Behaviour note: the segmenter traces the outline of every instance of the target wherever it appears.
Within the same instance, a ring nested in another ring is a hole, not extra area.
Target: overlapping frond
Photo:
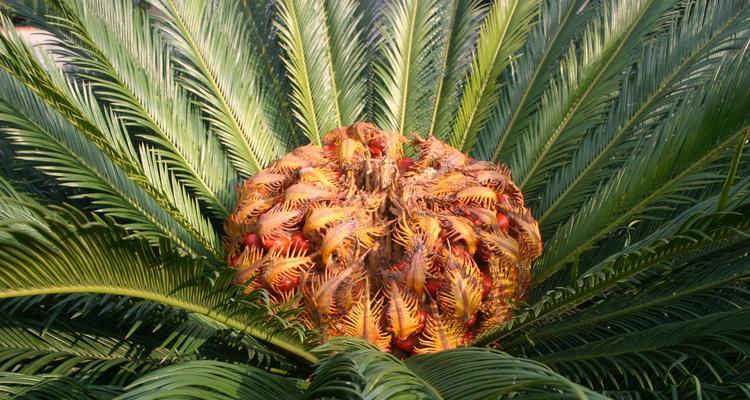
[[[393,130],[406,135],[414,131],[425,132],[432,112],[427,105],[433,103],[434,91],[432,87],[440,76],[433,67],[433,63],[439,63],[437,56],[439,43],[437,39],[438,25],[437,14],[439,10],[435,0],[394,0],[384,4],[382,26],[383,42],[381,59],[376,62],[375,69],[378,79],[376,88],[378,96],[375,101],[376,113],[375,119],[380,129]]]
[[[162,161],[156,161],[165,174],[147,176],[144,171],[146,167],[139,158],[123,122],[111,110],[99,108],[90,86],[69,81],[45,54],[41,49],[36,55],[22,39],[12,30],[10,22],[3,17],[2,24],[4,32],[0,38],[2,45],[0,49],[0,67],[9,73],[33,92],[102,152],[113,163],[124,172],[127,178],[134,182],[156,202],[161,209],[175,221],[189,234],[191,240],[201,248],[202,252],[216,260],[220,260],[222,251],[216,233],[206,218],[202,216],[195,202],[185,200],[188,196],[183,185],[176,181],[174,175]],[[151,180],[157,177],[161,180]]]
[[[602,239],[645,217],[657,218],[660,211],[683,207],[694,202],[687,194],[702,188],[709,188],[722,181],[728,160],[732,155],[731,146],[741,140],[749,128],[750,119],[746,113],[750,96],[750,71],[747,67],[747,60],[741,57],[725,62],[719,73],[728,77],[709,87],[703,86],[700,93],[673,112],[670,120],[649,136],[641,140],[623,168],[591,197],[580,209],[563,224],[547,242],[546,253],[536,266],[534,279],[539,282],[571,262]]]
[[[21,148],[17,152],[18,157],[29,162],[45,173],[54,177],[63,186],[76,187],[86,190],[80,196],[91,200],[97,211],[110,216],[121,218],[125,227],[133,233],[149,240],[153,245],[157,245],[161,238],[168,238],[180,248],[190,254],[201,255],[200,246],[191,239],[190,234],[166,212],[156,202],[104,153],[80,135],[69,123],[29,90],[3,71],[0,75],[0,84],[4,89],[0,94],[0,113],[5,123],[3,130],[11,142]]]
[[[479,133],[499,99],[497,92],[501,83],[498,79],[504,68],[510,64],[517,51],[522,48],[532,27],[532,21],[539,13],[538,0],[498,0],[493,3],[490,9],[480,32],[476,50],[462,95],[458,112],[450,137],[450,144],[462,151],[469,152],[473,147]]]
[[[314,374],[305,398],[426,399],[456,399],[513,396],[517,398],[537,398],[554,399],[558,398],[601,399],[605,398],[560,376],[541,363],[513,357],[500,351],[472,348],[463,348],[414,357],[402,362],[390,354],[382,353],[370,345],[360,342],[339,339],[319,347],[318,351],[328,355]]]
[[[157,370],[145,375],[128,386],[124,388],[124,393],[116,398],[120,400],[151,398],[152,399],[173,399],[178,398],[199,400],[225,400],[241,398],[254,400],[283,399],[291,399],[300,398],[301,389],[304,383],[295,379],[280,377],[256,368],[222,362],[206,360],[200,360],[175,365]]]
[[[2,362],[1,372],[16,372],[28,375],[49,374],[72,376],[80,382],[119,385],[125,384],[142,374],[158,367],[168,353],[163,349],[154,350],[155,346],[148,346],[129,339],[118,338],[115,333],[98,331],[79,323],[55,324],[51,327],[25,317],[2,315],[0,317],[0,358]]]
[[[243,299],[240,290],[228,290],[232,274],[216,273],[209,279],[202,276],[203,262],[182,256],[163,248],[158,253],[144,241],[124,238],[124,230],[113,223],[65,209],[58,214],[44,217],[48,227],[32,226],[41,238],[29,235],[23,231],[6,226],[0,228],[13,238],[0,241],[0,263],[2,270],[0,277],[0,298],[59,293],[99,293],[132,296],[162,303],[206,316],[303,358],[314,360],[300,340],[301,328],[277,318],[272,319],[270,310],[264,306],[261,297]]]
[[[571,215],[597,188],[599,183],[619,167],[633,148],[637,138],[648,134],[668,117],[675,106],[689,99],[698,88],[714,79],[724,57],[744,45],[748,32],[744,28],[750,20],[750,5],[731,2],[700,1],[689,5],[679,23],[673,25],[667,33],[644,48],[634,69],[633,78],[625,82],[614,106],[610,112],[607,123],[586,136],[568,164],[554,172],[542,193],[535,209],[544,230],[549,233],[558,222]]]
[[[123,117],[129,126],[138,127],[140,136],[159,146],[159,154],[176,173],[177,177],[197,195],[221,219],[226,219],[234,199],[233,186],[226,183],[235,179],[235,173],[216,138],[207,130],[186,94],[175,82],[175,73],[168,50],[161,37],[153,31],[149,19],[129,1],[104,2],[93,1],[80,2],[61,0],[57,6],[65,13],[65,19],[58,21],[59,25],[73,34],[64,44],[77,55],[66,58],[66,62],[77,69],[76,74],[90,79],[97,94],[108,101],[116,112]]]
[[[565,45],[575,38],[582,26],[595,14],[596,4],[585,0],[546,0],[541,2],[539,22],[530,33],[521,57],[512,61],[512,67],[506,78],[506,84],[499,94],[499,100],[485,126],[478,135],[478,145],[473,151],[482,158],[498,162],[510,160],[515,143],[528,123],[528,118],[534,114],[537,104],[545,89],[556,62],[565,51]]]
[[[439,63],[435,65],[440,78],[435,91],[434,102],[429,127],[423,132],[428,136],[433,135],[444,141],[448,139],[451,125],[458,110],[460,88],[466,78],[481,20],[485,16],[486,7],[475,0],[461,0],[448,2],[439,2],[440,13],[445,16],[440,21],[438,28],[437,38],[441,43]]]
[[[286,115],[280,114],[285,109],[278,106],[275,95],[266,85],[274,82],[266,80],[267,63],[273,63],[255,46],[268,40],[252,34],[250,16],[242,13],[239,2],[208,3],[197,0],[183,1],[155,0],[148,2],[159,12],[158,25],[168,43],[175,49],[174,61],[184,72],[182,82],[187,90],[202,101],[197,103],[204,113],[204,117],[224,145],[235,168],[243,175],[250,176],[270,162],[283,154],[287,144],[287,137],[295,133]]]
[[[18,373],[0,373],[0,391],[12,398],[34,398],[64,400],[92,400],[113,399],[120,393],[120,389],[112,386],[90,385],[83,384],[70,377],[49,374],[29,375]]]
[[[614,289],[629,284],[636,286],[640,283],[637,278],[647,272],[696,252],[716,250],[722,252],[716,246],[726,242],[733,243],[748,238],[744,233],[750,226],[747,210],[750,179],[746,178],[734,188],[731,202],[727,209],[720,212],[715,210],[721,196],[715,195],[695,205],[674,218],[646,237],[629,245],[598,263],[591,266],[589,270],[571,284],[548,291],[539,301],[521,309],[516,318],[477,338],[476,344],[488,344],[499,339],[513,343],[518,338],[528,335],[540,326],[569,313],[587,302],[600,296],[605,296]]]
[[[732,363],[747,358],[748,335],[746,323],[750,322],[750,310],[744,309],[713,314],[688,320],[658,325],[650,328],[617,335],[537,358],[552,366],[560,372],[592,387],[640,386],[647,389],[658,387],[661,382],[655,380],[677,383],[680,377],[690,377],[699,368],[709,368],[717,381],[742,373]],[[612,369],[597,370],[601,364],[609,365]],[[647,365],[640,364],[644,358],[648,360]]]
[[[285,62],[293,87],[292,98],[295,103],[297,120],[303,132],[313,144],[319,144],[323,135],[334,128],[356,122],[362,114],[365,103],[363,73],[365,67],[363,50],[361,46],[355,5],[352,1],[336,2],[325,0],[291,0],[278,3],[280,20],[278,24],[280,35],[285,52]]]
[[[600,13],[588,24],[580,40],[572,43],[560,63],[559,71],[552,76],[544,93],[539,100],[539,111],[530,120],[523,137],[518,139],[510,164],[521,189],[526,193],[534,193],[544,181],[551,168],[567,160],[587,129],[601,122],[610,106],[612,97],[620,90],[622,70],[635,61],[638,49],[642,42],[661,28],[660,22],[676,3],[676,1],[646,1],[617,1],[604,4]]]

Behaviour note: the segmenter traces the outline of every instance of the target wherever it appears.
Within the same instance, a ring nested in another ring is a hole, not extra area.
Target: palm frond
[[[0,75],[0,84],[4,89],[0,94],[0,113],[5,123],[2,130],[14,145],[20,148],[17,152],[18,157],[29,162],[41,171],[54,177],[61,185],[85,190],[78,196],[90,199],[98,212],[122,219],[125,227],[133,233],[147,239],[154,245],[158,245],[161,238],[168,238],[180,248],[190,254],[199,255],[200,246],[182,226],[160,207],[158,203],[133,181],[99,149],[80,135],[69,123],[29,90],[3,71]]]
[[[553,353],[567,348],[621,333],[627,333],[667,323],[689,319],[713,313],[747,307],[747,281],[750,276],[750,261],[739,251],[723,248],[719,251],[715,250],[698,260],[691,260],[686,263],[681,260],[676,260],[652,268],[613,292],[617,294],[596,304],[581,308],[561,321],[547,325],[524,337],[503,342],[503,347],[511,352],[526,351],[540,355]],[[739,242],[732,247],[743,247],[747,245],[747,240]]]
[[[28,375],[50,374],[70,376],[83,383],[90,384],[100,384],[102,380],[108,384],[120,386],[129,383],[139,376],[158,367],[161,362],[166,361],[167,351],[163,349],[158,349],[154,342],[149,346],[102,332],[79,323],[56,324],[52,327],[46,327],[40,322],[23,317],[0,315],[0,372],[16,372]]]
[[[115,398],[120,392],[119,388],[108,386],[84,385],[72,378],[64,376],[44,374],[38,375],[28,375],[17,373],[7,373],[0,373],[0,393],[7,394],[8,398],[48,399],[65,400],[103,400]]]
[[[558,222],[569,216],[589,196],[595,191],[598,185],[607,175],[616,169],[633,146],[634,138],[647,134],[657,125],[663,123],[674,105],[685,101],[694,94],[696,89],[713,79],[726,53],[730,53],[742,45],[748,33],[744,28],[750,18],[750,6],[746,3],[741,7],[731,2],[717,2],[701,1],[689,6],[680,22],[672,27],[664,38],[653,42],[644,49],[637,64],[634,79],[625,83],[609,118],[608,123],[584,138],[569,164],[555,171],[545,189],[535,210],[539,216],[538,220],[544,231],[548,231]]]
[[[746,214],[750,181],[747,177],[743,182],[737,185],[730,206],[726,211],[715,212],[720,196],[716,195],[697,204],[663,225],[647,237],[631,244],[591,267],[571,284],[548,291],[538,302],[521,309],[514,319],[478,337],[475,344],[486,345],[498,340],[509,341],[528,335],[540,326],[569,313],[577,307],[599,296],[605,296],[615,288],[650,270],[691,253],[706,248],[711,249],[720,243],[747,239],[744,233],[750,225],[750,221]]]
[[[436,62],[437,51],[436,36],[438,25],[438,8],[435,0],[394,0],[384,4],[382,33],[381,62],[374,67],[377,75],[376,121],[380,128],[407,134],[414,131],[425,132],[431,112],[424,105],[433,103],[434,91],[431,89],[439,77],[433,67]]]
[[[291,399],[300,398],[302,382],[294,379],[276,376],[257,368],[214,361],[202,360],[178,364],[149,373],[125,388],[125,392],[117,400],[138,399],[173,399],[177,398],[201,400],[256,399],[260,400],[275,399]]]
[[[39,210],[44,210],[44,208],[32,198],[16,190],[17,189],[0,174],[0,220],[7,221],[11,221],[15,220],[22,221],[32,221],[37,224],[43,224],[42,219],[38,217]],[[33,234],[34,230],[28,228],[26,224],[20,223],[14,227],[18,229],[27,229],[30,234]],[[33,211],[32,208],[38,211]]]
[[[4,33],[0,37],[0,68],[6,70],[49,105],[101,151],[147,194],[190,235],[191,240],[198,244],[205,254],[217,261],[222,260],[222,251],[218,237],[209,222],[202,216],[194,201],[179,201],[188,197],[184,187],[175,180],[173,175],[162,161],[157,161],[167,173],[158,175],[152,173],[151,178],[160,177],[160,181],[152,181],[144,172],[146,166],[142,165],[122,121],[109,110],[102,110],[96,101],[90,87],[77,85],[67,80],[50,58],[46,57],[43,50],[34,53],[23,40],[13,30],[9,21],[3,17],[2,24]]]
[[[505,353],[489,349],[463,348],[409,358],[404,363],[391,355],[380,351],[368,343],[354,339],[338,339],[321,346],[316,351],[328,355],[315,372],[311,383],[305,394],[305,398],[428,399],[499,398],[506,396],[517,398],[540,398],[551,399],[562,398],[601,399],[605,398],[560,376],[541,363],[513,357]]]
[[[474,150],[481,158],[497,162],[512,159],[507,149],[514,149],[516,140],[521,135],[529,117],[536,111],[534,105],[538,103],[547,85],[549,77],[556,63],[565,51],[565,45],[580,34],[580,29],[592,16],[597,6],[585,0],[568,0],[562,1],[546,0],[541,2],[540,21],[530,34],[521,57],[512,61],[512,68],[507,80],[507,85],[502,88],[498,102],[485,126],[479,133],[478,144]]]
[[[516,0],[498,0],[493,3],[480,32],[476,52],[473,57],[469,76],[463,91],[459,109],[450,137],[451,145],[465,152],[472,150],[479,133],[499,99],[497,93],[500,83],[498,79],[505,67],[510,64],[517,51],[523,47],[532,28],[532,24],[539,11],[539,0],[522,1]]]
[[[330,0],[289,0],[279,3],[279,14],[281,19],[278,24],[283,47],[286,51],[285,63],[294,89],[292,95],[295,104],[298,123],[311,142],[320,144],[320,138],[335,127],[348,125],[360,119],[364,105],[364,84],[361,79],[364,69],[363,51],[357,30],[358,20],[354,13],[356,9],[354,3],[349,1],[334,5]]]
[[[572,398],[585,399],[606,399],[606,397],[573,382],[561,375],[556,374],[547,366],[527,359],[517,358],[496,350],[473,348],[461,348],[409,358],[405,364],[433,387],[440,391],[443,397],[449,399],[472,398],[497,398],[510,397],[522,399],[526,398],[531,399],[537,398],[554,399]]]
[[[160,36],[154,33],[147,17],[129,1],[105,2],[93,1],[84,3],[65,0],[58,2],[58,7],[63,11],[65,18],[57,23],[74,35],[65,42],[70,52],[78,55],[66,58],[66,62],[77,69],[76,74],[90,79],[98,95],[108,100],[116,113],[124,118],[127,124],[142,130],[138,135],[158,146],[162,157],[176,173],[177,177],[223,220],[227,217],[234,201],[233,185],[226,183],[234,181],[236,174],[215,137],[206,130],[200,117],[181,88],[175,83],[174,70],[167,49]]]
[[[144,241],[124,238],[126,232],[113,223],[68,210],[60,212],[59,216],[48,216],[44,218],[49,228],[33,226],[42,240],[19,230],[4,225],[0,229],[13,238],[0,242],[0,263],[2,270],[0,277],[0,298],[60,293],[98,293],[138,297],[176,307],[206,316],[307,360],[314,361],[315,357],[309,354],[301,341],[302,329],[296,325],[289,314],[285,319],[272,317],[269,309],[264,304],[262,290],[249,297],[240,296],[241,288],[229,290],[232,272],[215,273],[208,278],[202,276],[203,261],[181,256],[164,248],[158,253]]]
[[[721,181],[732,153],[731,146],[743,137],[750,121],[746,112],[750,90],[750,74],[745,66],[748,60],[739,56],[726,62],[719,73],[727,77],[710,88],[703,87],[700,93],[672,113],[671,119],[654,134],[642,140],[623,168],[594,195],[586,203],[579,211],[565,222],[547,242],[546,253],[535,267],[535,281],[539,282],[562,268],[602,239],[630,224],[645,218],[658,218],[657,211],[683,207],[692,201],[683,195],[697,189],[709,187]]]
[[[437,35],[442,44],[440,58],[437,67],[440,78],[435,93],[429,127],[424,133],[428,136],[436,136],[442,140],[446,140],[450,132],[450,127],[458,110],[459,90],[466,77],[477,36],[479,23],[485,14],[486,8],[476,0],[460,0],[451,2],[441,2],[437,4],[441,9],[440,13],[445,16],[440,22]]]
[[[690,377],[696,367],[693,362],[712,371],[717,382],[739,373],[733,364],[738,360],[746,359],[748,355],[748,327],[745,323],[750,321],[750,310],[744,309],[719,313],[688,320],[659,325],[652,328],[621,334],[538,358],[567,376],[593,387],[627,385],[639,385],[650,390],[659,386],[660,381],[675,383],[680,375]],[[646,358],[649,364],[640,364]],[[600,368],[604,364],[611,368]],[[638,383],[629,383],[634,379]]]
[[[53,329],[118,338],[134,345],[151,349],[142,362],[152,362],[164,365],[178,361],[185,361],[197,359],[210,359],[228,362],[239,362],[267,370],[283,371],[290,373],[298,370],[298,366],[290,362],[289,358],[256,339],[205,316],[150,301],[120,296],[82,293],[9,298],[0,302],[0,312],[17,321],[21,319],[34,319],[33,324],[44,331]],[[277,313],[277,317],[283,317],[283,313]],[[136,378],[131,373],[130,378]]]
[[[523,137],[518,139],[514,155],[510,163],[520,189],[527,193],[534,193],[543,182],[552,168],[567,159],[587,129],[598,124],[609,109],[612,97],[620,90],[622,71],[636,60],[637,50],[648,36],[662,29],[660,22],[667,17],[677,1],[645,1],[618,1],[604,4],[601,12],[587,26],[581,39],[571,44],[560,63],[559,72],[553,76],[539,102],[539,111],[530,120]]]
[[[338,353],[323,360],[314,373],[312,381],[305,393],[305,398],[313,399],[320,398],[360,398],[373,399],[378,398],[401,399],[439,399],[443,396],[412,372],[406,365],[390,354],[382,352],[366,343],[353,340],[338,339],[319,347],[317,351],[324,354],[330,352]]]
[[[268,39],[254,37],[248,19],[253,16],[240,12],[240,2],[207,3],[195,0],[188,1],[155,0],[148,2],[161,13],[157,22],[167,41],[176,50],[175,63],[183,70],[182,81],[184,87],[198,99],[205,118],[226,148],[234,166],[243,176],[249,176],[257,172],[271,161],[281,156],[286,149],[289,135],[294,131],[276,103],[276,97],[264,84],[263,78],[270,63],[254,45],[254,40],[264,43]]]

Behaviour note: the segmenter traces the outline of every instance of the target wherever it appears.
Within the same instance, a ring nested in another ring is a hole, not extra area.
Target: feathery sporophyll
[[[467,344],[480,332],[511,317],[511,305],[523,299],[530,282],[530,263],[541,255],[542,243],[536,222],[524,205],[523,196],[511,179],[508,167],[472,159],[433,137],[423,139],[415,134],[412,140],[416,158],[405,157],[407,138],[396,132],[382,132],[371,124],[362,122],[328,132],[320,146],[309,144],[296,149],[240,185],[237,204],[225,227],[229,264],[237,270],[235,283],[247,285],[247,291],[265,287],[274,303],[295,302],[309,328],[319,329],[325,337],[348,336],[366,339],[381,349],[404,355],[434,352]]]

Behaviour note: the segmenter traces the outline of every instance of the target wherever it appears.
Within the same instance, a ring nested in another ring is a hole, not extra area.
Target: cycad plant
[[[0,41],[0,299],[0,397],[93,399],[330,398],[742,398],[750,396],[750,255],[750,154],[745,146],[750,130],[750,2],[746,0],[318,0],[232,1],[174,0],[3,1]],[[387,176],[396,176],[404,189],[396,196],[376,190]],[[31,46],[16,28],[23,24],[44,33],[40,45]],[[489,268],[516,256],[502,286]],[[359,170],[371,162],[398,175]],[[378,262],[388,245],[398,248]],[[346,281],[347,292],[331,284]]]

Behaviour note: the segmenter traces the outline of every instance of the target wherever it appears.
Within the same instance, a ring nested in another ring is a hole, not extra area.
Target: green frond
[[[413,372],[440,392],[443,398],[450,399],[473,398],[500,398],[509,397],[522,399],[526,398],[563,399],[606,399],[606,398],[559,375],[543,364],[527,359],[517,358],[496,350],[473,348],[461,348],[409,358],[405,363]]]
[[[675,5],[676,1],[616,1],[604,4],[600,13],[585,28],[585,32],[579,40],[571,44],[560,63],[559,72],[554,74],[539,101],[539,110],[530,120],[523,137],[519,138],[510,165],[520,189],[529,194],[535,193],[554,167],[567,160],[587,130],[601,122],[610,106],[612,98],[620,90],[623,70],[636,60],[637,50],[649,35],[659,31],[662,20]]]
[[[689,320],[659,325],[652,328],[617,335],[537,358],[569,377],[591,387],[627,385],[637,385],[647,389],[658,387],[661,382],[675,383],[680,376],[692,376],[694,367],[693,362],[712,371],[716,380],[720,382],[724,379],[742,372],[735,369],[733,363],[736,358],[748,358],[748,327],[745,323],[750,323],[750,310],[743,309],[714,314]],[[648,360],[648,364],[641,364],[644,359]],[[611,368],[600,368],[603,364]]]
[[[686,263],[681,260],[674,260],[646,271],[614,292],[618,294],[593,305],[585,307],[567,316],[564,320],[544,326],[525,337],[503,342],[503,348],[515,353],[522,351],[528,354],[552,354],[567,348],[621,333],[627,333],[667,323],[690,319],[707,314],[747,307],[747,282],[750,277],[750,261],[741,252],[724,248]],[[731,247],[747,247],[747,241],[741,241]]]
[[[519,55],[515,54],[523,47],[539,11],[539,0],[497,0],[492,5],[479,34],[476,52],[472,60],[470,72],[463,91],[459,109],[450,138],[451,145],[465,152],[471,151],[479,133],[498,101],[499,78],[502,72],[511,62],[512,58]]]
[[[540,3],[540,11],[539,22],[530,33],[527,41],[522,51],[523,55],[512,62],[506,85],[501,89],[498,101],[484,128],[478,134],[478,144],[473,151],[481,158],[498,162],[508,162],[511,158],[506,149],[515,147],[514,143],[523,132],[523,127],[528,123],[528,119],[537,109],[533,106],[538,103],[547,85],[549,77],[556,63],[565,51],[566,45],[580,33],[580,29],[595,14],[593,10],[597,9],[597,5],[584,0],[567,0],[563,1],[545,0]]]
[[[600,296],[605,296],[616,288],[643,273],[702,249],[711,249],[718,244],[746,239],[746,235],[742,233],[750,228],[750,221],[746,212],[750,181],[747,177],[735,190],[729,210],[716,214],[716,206],[719,200],[718,194],[697,204],[663,225],[648,236],[630,245],[592,266],[571,284],[548,291],[536,302],[519,310],[516,318],[483,334],[475,340],[475,345],[486,345],[496,341],[512,341],[534,332],[539,326],[566,315],[583,304]]]
[[[695,90],[713,79],[726,53],[732,53],[733,49],[741,47],[748,34],[744,28],[750,20],[750,6],[746,3],[741,7],[732,2],[700,1],[687,9],[679,23],[674,25],[667,34],[645,47],[635,68],[634,78],[624,84],[607,124],[595,130],[584,139],[568,164],[554,172],[534,208],[543,231],[549,232],[556,223],[568,217],[583,201],[597,190],[598,184],[619,167],[633,145],[634,139],[650,132],[668,117],[675,104],[685,101],[695,94]]]
[[[324,11],[326,18],[326,26],[328,41],[328,51],[331,56],[331,63],[330,68],[333,74],[334,92],[337,96],[336,102],[340,120],[337,126],[345,126],[364,119],[366,100],[366,80],[365,72],[367,67],[363,32],[359,30],[362,24],[362,18],[357,12],[358,3],[351,0],[323,0]]]
[[[151,347],[96,330],[79,323],[56,324],[52,327],[46,327],[39,322],[24,317],[0,315],[0,372],[16,372],[28,375],[49,374],[70,376],[83,383],[96,384],[106,383],[119,386],[132,381],[139,376],[158,367],[167,354],[166,350]]]
[[[432,65],[439,63],[437,36],[438,28],[438,9],[436,0],[393,0],[383,5],[382,36],[381,55],[374,68],[378,80],[376,85],[377,97],[375,101],[375,119],[380,129],[393,130],[406,135],[414,131],[425,132],[429,126],[431,111],[426,105],[433,104],[434,91],[432,88],[440,77]]]
[[[144,241],[124,238],[126,233],[113,223],[69,211],[60,211],[59,216],[44,217],[49,228],[32,226],[43,239],[33,237],[22,231],[4,225],[0,229],[14,239],[0,241],[0,265],[2,269],[0,276],[0,298],[61,293],[97,293],[138,297],[203,315],[309,361],[315,361],[315,357],[309,354],[300,339],[302,331],[289,315],[284,319],[271,317],[268,308],[262,305],[262,293],[256,293],[254,298],[237,297],[242,288],[229,289],[232,272],[215,273],[209,278],[203,276],[203,261],[177,255],[164,248],[158,253]]]
[[[190,207],[191,203],[174,204],[173,200],[179,196],[187,197],[184,187],[173,179],[173,173],[165,167],[168,176],[160,176],[161,181],[151,181],[144,173],[144,169],[122,121],[109,110],[100,108],[94,97],[90,87],[70,82],[40,48],[35,54],[15,32],[7,19],[2,19],[3,33],[0,37],[0,68],[7,71],[43,100],[100,150],[134,182],[156,201],[160,207],[182,227],[208,256],[219,262],[223,259],[217,235],[197,207]]]
[[[435,93],[429,127],[424,133],[429,137],[434,135],[442,140],[447,140],[451,126],[458,110],[459,90],[465,79],[474,49],[480,23],[487,9],[478,1],[474,0],[461,0],[448,2],[439,2],[437,6],[441,9],[440,13],[446,17],[440,20],[437,37],[441,42],[441,52],[437,68],[440,78]]]
[[[0,302],[0,312],[17,321],[25,318],[33,321],[43,332],[51,329],[64,330],[70,333],[79,332],[101,336],[117,338],[127,343],[149,349],[139,358],[142,363],[156,363],[164,365],[180,361],[207,359],[248,364],[259,368],[293,373],[299,369],[287,357],[257,339],[237,331],[224,324],[199,314],[187,312],[181,309],[145,300],[120,296],[82,293],[9,298]],[[123,385],[138,377],[127,370],[123,372],[128,381],[118,381],[118,385]],[[98,363],[98,359],[92,359],[92,363]],[[284,316],[277,313],[278,318]]]
[[[84,189],[79,196],[90,199],[98,212],[121,219],[125,228],[134,234],[149,240],[155,246],[163,238],[168,238],[181,249],[193,255],[199,255],[200,246],[183,227],[161,208],[158,203],[154,200],[105,154],[84,138],[65,120],[38,97],[3,71],[0,75],[0,84],[4,89],[0,94],[0,114],[5,124],[2,131],[14,145],[19,147],[16,155],[21,159],[27,161],[65,186]]]
[[[153,32],[149,19],[129,1],[106,2],[61,0],[57,2],[66,19],[58,21],[59,25],[72,33],[75,38],[68,38],[65,43],[70,52],[79,55],[66,58],[66,62],[76,69],[76,75],[90,79],[98,95],[107,100],[129,126],[138,127],[139,136],[159,146],[162,157],[176,173],[177,177],[223,220],[228,216],[234,201],[234,185],[228,184],[237,177],[215,136],[205,130],[203,122],[186,95],[176,82],[168,50],[160,36]]]
[[[673,111],[668,122],[638,144],[624,167],[595,194],[547,240],[544,257],[535,265],[535,281],[540,282],[569,263],[606,237],[629,225],[645,218],[658,218],[657,213],[693,201],[684,195],[701,188],[709,188],[721,181],[732,153],[732,147],[750,128],[750,119],[746,113],[750,100],[750,75],[745,58],[739,57],[725,62],[719,73],[727,78],[709,87],[703,86],[696,96]]]
[[[225,147],[235,168],[244,176],[252,175],[285,152],[289,135],[295,135],[294,131],[284,115],[279,114],[283,109],[276,104],[274,94],[270,93],[263,80],[268,67],[265,63],[270,63],[255,46],[253,40],[264,42],[252,35],[252,25],[247,19],[253,16],[242,13],[239,2],[208,3],[196,0],[184,1],[154,0],[148,2],[162,14],[155,18],[166,40],[175,50],[174,60],[183,73],[181,81],[186,89],[201,101],[197,103],[203,112],[206,120]]]
[[[328,0],[289,0],[278,3],[280,20],[277,25],[280,32],[281,43],[286,53],[285,62],[293,88],[291,95],[295,105],[298,123],[312,143],[320,144],[321,137],[332,129],[358,121],[362,114],[364,103],[364,84],[363,80],[364,56],[357,30],[358,20],[355,14],[355,4],[349,1],[339,3]]]
[[[367,343],[353,339],[338,339],[319,347],[316,351],[331,354],[321,362],[313,375],[313,379],[305,393],[305,398],[414,399],[428,399],[503,398],[507,396],[515,398],[538,398],[553,399],[560,398],[601,399],[605,398],[560,376],[541,363],[513,357],[505,353],[494,350],[475,348],[462,348],[413,357],[402,362],[390,354],[381,352]]]
[[[17,191],[15,187],[2,176],[0,174],[0,220],[9,221],[17,220],[20,221],[32,221],[37,224],[43,224],[42,219],[38,217],[37,213],[44,208],[32,198],[24,194]],[[19,229],[26,229],[32,235],[35,230],[27,228],[26,224],[21,223],[13,227]]]
[[[125,388],[125,393],[117,397],[118,400],[137,399],[175,399],[216,400],[251,399],[265,400],[272,399],[293,399],[300,398],[301,388],[305,383],[298,380],[276,376],[257,368],[214,361],[200,360],[173,365],[153,372],[144,376]]]
[[[66,400],[101,400],[112,399],[120,393],[119,388],[108,386],[84,385],[72,378],[64,376],[44,374],[40,375],[28,375],[17,373],[0,373],[0,393],[7,398],[45,399]]]
[[[305,394],[305,399],[332,398],[345,398],[374,399],[382,398],[395,399],[440,399],[445,398],[427,383],[417,376],[401,361],[392,355],[378,350],[367,343],[344,339],[335,339],[315,349],[320,353],[335,352],[333,355],[323,360],[315,370],[311,383]]]

